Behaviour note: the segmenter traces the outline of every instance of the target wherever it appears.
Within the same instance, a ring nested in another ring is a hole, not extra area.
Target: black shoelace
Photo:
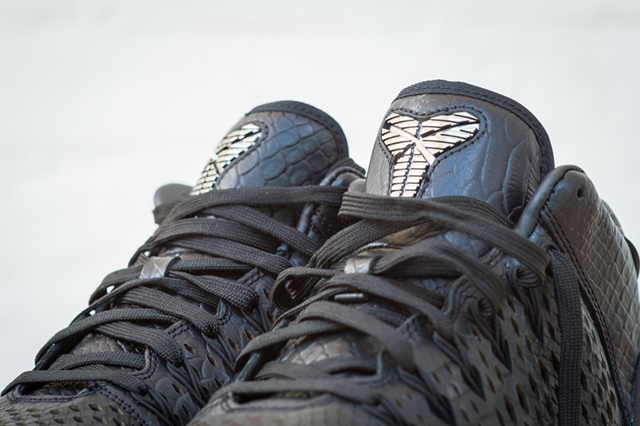
[[[220,355],[227,369],[231,372],[235,354],[229,354],[218,341],[225,306],[231,306],[242,311],[246,320],[258,330],[267,331],[271,326],[257,310],[258,295],[248,284],[262,271],[274,276],[291,266],[283,253],[296,250],[310,257],[320,245],[298,230],[271,217],[266,211],[311,203],[339,206],[345,188],[322,186],[299,187],[270,187],[217,190],[198,196],[186,197],[180,202],[156,209],[156,221],[161,224],[155,233],[134,255],[129,267],[108,275],[92,296],[88,307],[77,316],[69,326],[52,337],[36,356],[36,370],[24,373],[7,386],[3,394],[18,385],[25,386],[64,382],[109,382],[131,392],[134,399],[170,424],[179,424],[168,401],[153,388],[145,383],[141,374],[149,362],[149,350],[164,360],[171,374],[201,406],[210,398],[210,391],[202,386],[201,380],[191,369],[186,367],[182,348],[173,338],[168,329],[186,321],[201,332],[208,346]],[[144,349],[144,353],[109,352],[69,355],[69,351],[90,332],[105,335]],[[164,270],[162,276],[144,277],[144,267],[139,260],[148,258]],[[158,257],[166,247],[206,255],[198,257]]]
[[[283,314],[272,331],[251,341],[239,356],[236,367],[243,368],[235,382],[219,391],[219,395],[231,393],[242,400],[272,395],[303,395],[327,393],[358,404],[392,424],[403,424],[402,417],[387,396],[352,379],[353,374],[381,374],[379,361],[346,357],[331,358],[307,365],[278,361],[265,362],[293,339],[349,330],[358,332],[377,340],[384,349],[378,356],[392,357],[399,367],[398,372],[403,381],[425,396],[434,414],[449,424],[455,424],[452,408],[446,398],[438,394],[428,377],[423,377],[416,368],[414,348],[398,327],[415,318],[426,320],[432,341],[461,369],[465,381],[477,394],[483,395],[481,379],[463,351],[459,351],[454,343],[454,324],[460,317],[473,318],[481,333],[487,337],[497,357],[504,353],[499,329],[492,322],[506,296],[508,281],[515,282],[516,293],[539,286],[548,279],[547,266],[551,263],[557,293],[563,338],[559,379],[560,425],[572,425],[579,419],[580,385],[578,380],[582,347],[582,329],[579,292],[571,264],[565,256],[554,250],[546,251],[511,229],[513,225],[506,216],[484,202],[471,198],[454,196],[429,199],[390,198],[358,193],[345,193],[340,214],[357,222],[334,236],[312,257],[307,267],[290,268],[280,274],[274,287],[273,301]],[[481,258],[443,238],[427,237],[411,245],[370,257],[354,267],[362,273],[344,273],[349,254],[386,236],[413,227],[425,235],[454,231],[483,242],[507,256],[518,260],[521,265],[509,279],[497,275],[486,263],[493,251]],[[431,278],[444,277],[451,281],[446,296],[427,289],[411,278]],[[528,302],[525,308],[535,332],[541,327],[536,304]]]

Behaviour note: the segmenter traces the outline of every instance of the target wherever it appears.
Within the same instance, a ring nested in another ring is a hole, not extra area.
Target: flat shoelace
[[[553,269],[559,271],[555,286],[565,290],[558,304],[567,306],[567,313],[560,319],[561,327],[568,332],[562,342],[563,362],[579,365],[582,341],[578,288],[569,261],[558,252],[549,253],[511,229],[514,225],[500,212],[478,199],[454,196],[429,199],[393,198],[357,193],[345,193],[340,215],[358,221],[335,235],[312,257],[307,267],[288,268],[279,275],[273,290],[273,301],[283,314],[272,332],[259,336],[248,344],[237,359],[236,369],[243,368],[237,381],[218,392],[257,397],[271,394],[328,393],[346,400],[367,405],[382,405],[391,424],[402,424],[402,417],[383,394],[338,373],[379,372],[377,360],[355,360],[351,357],[340,357],[306,365],[277,361],[263,362],[265,352],[274,353],[292,339],[351,330],[374,339],[397,363],[403,380],[425,395],[433,412],[446,421],[454,421],[449,402],[435,391],[429,379],[416,372],[414,348],[398,328],[412,319],[422,318],[429,322],[433,343],[460,367],[464,381],[482,396],[481,380],[465,355],[455,348],[453,325],[462,313],[472,316],[498,356],[503,352],[499,338],[490,324],[507,292],[505,282],[482,259],[442,238],[431,236],[404,247],[370,257],[365,273],[346,273],[342,271],[347,257],[364,246],[407,228],[421,226],[424,234],[453,231],[482,242],[517,260],[522,266],[515,280],[521,288],[533,288],[547,280],[546,270],[551,258]],[[560,388],[566,392],[567,407],[562,424],[571,424],[570,418],[579,406],[579,391],[572,379],[575,368],[570,367],[560,372]],[[452,281],[445,296],[398,277],[423,279],[445,277]],[[396,311],[380,308],[386,303],[408,313],[397,318]],[[375,307],[367,305],[366,301],[377,301]],[[243,381],[252,377],[257,380]]]
[[[92,296],[88,307],[78,315],[70,325],[52,337],[37,355],[35,371],[25,372],[4,389],[3,394],[18,385],[95,381],[108,382],[135,393],[139,403],[170,423],[176,419],[168,402],[152,387],[146,385],[135,370],[143,370],[148,362],[148,353],[108,352],[70,355],[66,354],[88,333],[96,333],[146,348],[165,360],[174,378],[203,406],[211,395],[191,368],[185,368],[183,350],[166,329],[184,320],[202,333],[208,345],[219,353],[227,368],[231,369],[235,354],[230,354],[216,341],[224,312],[219,312],[220,302],[241,310],[250,324],[264,333],[272,324],[261,323],[260,318],[250,314],[258,304],[258,294],[248,285],[258,270],[276,275],[292,265],[276,251],[283,244],[310,257],[320,245],[295,228],[273,219],[266,210],[318,202],[339,207],[345,188],[325,186],[305,186],[301,187],[270,187],[217,190],[198,196],[186,197],[179,203],[173,203],[170,209],[156,209],[156,218],[161,224],[155,233],[135,254],[129,267],[108,275]],[[140,278],[143,266],[135,261],[141,256],[154,255],[166,247],[177,248],[206,255],[200,258],[182,259],[178,257],[171,259],[164,277]],[[207,305],[215,314],[199,307],[200,303]]]

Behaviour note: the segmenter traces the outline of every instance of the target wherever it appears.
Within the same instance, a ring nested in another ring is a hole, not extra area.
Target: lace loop
[[[199,332],[208,346],[220,356],[225,368],[231,368],[234,356],[225,336],[219,336],[224,317],[232,307],[245,314],[248,324],[261,331],[270,328],[268,318],[254,313],[259,301],[258,294],[250,285],[262,271],[276,275],[291,266],[285,257],[275,253],[280,245],[286,244],[289,251],[297,250],[309,256],[319,245],[297,229],[272,218],[269,212],[276,208],[309,203],[339,206],[345,188],[326,186],[241,188],[230,190],[216,190],[202,195],[186,197],[156,210],[158,220],[161,224],[155,233],[135,254],[129,267],[109,274],[92,295],[88,307],[79,314],[69,326],[51,338],[37,356],[37,370],[22,374],[4,390],[3,394],[18,385],[42,385],[59,382],[107,382],[135,393],[134,400],[169,423],[178,421],[169,401],[134,374],[145,368],[149,358],[163,361],[173,380],[189,393],[202,406],[210,396],[198,374],[185,363],[185,350],[172,335],[178,324],[188,324],[195,332]],[[91,334],[115,339],[129,350],[84,354],[68,353],[84,338]],[[142,263],[151,256],[162,258],[177,254],[181,256],[172,258],[171,265],[162,276],[141,277]],[[132,347],[137,351],[144,348],[146,355],[130,352]]]
[[[395,419],[393,404],[385,402],[385,398],[347,378],[334,376],[338,372],[347,374],[372,373],[370,360],[359,360],[363,364],[354,363],[353,357],[339,355],[303,366],[284,361],[270,361],[260,367],[253,360],[266,361],[261,354],[276,353],[289,341],[288,351],[296,349],[291,340],[318,335],[327,336],[339,332],[375,341],[380,346],[379,357],[392,357],[399,369],[397,374],[412,378],[443,419],[452,415],[444,397],[435,393],[428,380],[422,382],[414,373],[418,355],[403,330],[421,322],[420,331],[429,335],[428,340],[460,368],[462,380],[480,396],[484,395],[482,380],[478,371],[470,362],[456,332],[461,320],[475,324],[478,332],[486,336],[497,359],[504,363],[508,362],[508,349],[494,319],[508,291],[504,280],[494,272],[491,262],[506,255],[519,261],[519,272],[512,274],[523,289],[537,286],[546,279],[545,272],[550,259],[547,252],[513,230],[513,224],[506,216],[484,202],[466,197],[444,197],[425,200],[411,198],[392,198],[359,193],[346,193],[340,215],[357,221],[331,238],[312,257],[307,267],[291,268],[278,275],[272,298],[278,308],[286,311],[282,317],[290,324],[253,340],[239,356],[235,368],[242,368],[251,357],[251,373],[239,372],[243,379],[252,374],[258,381],[236,383],[218,392],[256,397],[267,394],[294,392],[328,393],[346,400],[380,404],[388,409],[386,414]],[[460,233],[490,246],[485,255],[479,257],[470,250],[448,241],[445,236],[450,232]],[[423,280],[445,279],[448,283],[446,295],[425,288]],[[368,266],[348,268],[351,273],[342,272],[348,256],[355,266],[359,259]],[[359,294],[364,297],[347,297],[339,304],[337,296]],[[417,231],[391,238],[405,228]],[[298,356],[296,352],[287,352],[284,357]],[[375,371],[380,374],[384,364],[379,364]]]

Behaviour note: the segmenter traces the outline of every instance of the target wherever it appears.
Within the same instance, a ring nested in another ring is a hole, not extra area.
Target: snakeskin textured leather
[[[325,425],[330,420],[341,425],[522,425],[593,424],[629,425],[634,407],[634,383],[640,347],[640,309],[633,255],[621,231],[585,173],[575,166],[554,167],[549,141],[539,122],[523,107],[499,95],[464,84],[437,81],[419,84],[404,90],[388,111],[422,121],[439,114],[466,111],[481,119],[474,137],[440,154],[427,170],[415,197],[430,198],[460,194],[485,201],[515,221],[514,232],[552,255],[566,259],[570,277],[576,284],[576,316],[581,322],[580,341],[562,326],[560,291],[569,284],[551,265],[535,285],[527,285],[520,261],[461,234],[445,231],[435,236],[413,227],[362,247],[332,267],[354,274],[370,274],[370,262],[389,253],[401,253],[427,238],[443,238],[474,254],[500,278],[506,290],[489,325],[476,315],[456,313],[451,337],[445,338],[435,332],[434,321],[403,305],[393,303],[374,292],[353,298],[351,309],[376,313],[411,343],[415,370],[409,372],[372,333],[339,330],[299,337],[288,341],[269,361],[309,366],[323,364],[299,382],[303,390],[307,381],[340,380],[374,392],[379,397],[370,403],[332,390],[328,384],[323,391],[256,394],[242,392],[242,383],[237,395],[221,390],[196,418],[190,426],[235,425]],[[390,195],[395,158],[378,137],[375,144],[365,187],[367,193]],[[383,276],[395,284],[420,285],[445,299],[476,300],[473,286],[453,287],[451,280],[427,277],[423,279]],[[580,347],[577,373],[567,379],[561,358],[570,339]],[[577,388],[576,417],[562,419],[567,380]],[[376,360],[376,373],[351,370],[327,373],[329,366],[349,364]],[[275,370],[256,378],[267,382]],[[298,318],[315,306],[311,301]],[[277,376],[282,383],[295,378]]]
[[[183,356],[184,363],[179,366],[170,364],[145,347],[124,342],[96,331],[84,337],[69,353],[74,354],[117,352],[143,354],[147,360],[145,368],[139,371],[128,370],[168,402],[183,426],[203,407],[209,395],[194,395],[187,390],[183,382],[190,377],[196,377],[209,394],[230,382],[234,374],[232,366],[239,351],[256,336],[266,331],[275,320],[277,313],[269,297],[275,276],[256,268],[238,279],[241,283],[256,291],[259,301],[251,313],[222,302],[215,307],[200,303],[200,308],[215,313],[221,324],[215,338],[204,334],[186,320],[180,320],[168,328],[159,324],[154,327],[170,336]],[[245,187],[321,185],[347,187],[355,179],[363,177],[363,171],[349,160],[345,137],[337,123],[327,115],[309,105],[286,101],[261,106],[248,113],[229,132],[251,123],[260,126],[261,138],[230,163],[219,176],[215,188],[226,189]],[[0,426],[81,424],[86,425],[138,425],[153,426],[167,422],[159,414],[138,401],[132,393],[105,382],[54,383],[25,391],[20,385],[0,399]],[[272,212],[273,218],[295,226],[313,240],[321,243],[344,226],[337,216],[337,208],[326,205],[311,204],[303,208],[286,207]],[[160,202],[186,194],[184,185],[165,189],[158,195]],[[300,264],[308,259],[298,252],[282,253]],[[183,258],[205,256],[201,254],[181,252]],[[170,246],[164,255],[173,256]],[[147,261],[145,256],[141,256],[141,262]]]
[[[576,270],[583,300],[583,313],[593,324],[598,339],[590,339],[591,343],[585,346],[591,354],[604,360],[616,390],[615,399],[628,416],[631,410],[633,381],[635,376],[635,368],[640,349],[640,308],[636,275],[632,255],[620,229],[616,225],[598,195],[593,184],[578,167],[564,167],[556,170],[548,177],[557,181],[542,209],[540,222],[560,249],[567,254]],[[585,372],[586,379],[599,371],[593,367],[589,372]],[[603,391],[599,391],[594,394],[602,395]]]
[[[262,129],[263,134],[260,141],[234,161],[234,167],[227,167],[219,177],[217,188],[221,189],[251,186],[299,186],[312,183],[317,184],[323,179],[326,170],[339,160],[348,156],[345,143],[337,143],[336,131],[324,123],[319,123],[295,112],[273,111],[261,109],[249,113],[238,122],[234,129],[249,123],[258,123]]]
[[[416,97],[397,99],[391,106],[388,113],[396,113],[409,116],[418,120],[426,120],[430,117],[457,112],[468,112],[480,118],[480,126],[477,134],[466,142],[455,146],[438,156],[427,172],[416,196],[422,198],[451,195],[469,195],[484,200],[516,220],[524,203],[539,184],[541,179],[540,146],[533,132],[514,114],[500,107],[481,100],[467,97],[440,95],[421,95]],[[393,157],[378,135],[368,170],[366,192],[387,195],[391,189]]]

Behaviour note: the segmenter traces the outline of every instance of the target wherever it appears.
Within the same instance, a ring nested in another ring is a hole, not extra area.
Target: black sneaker
[[[158,231],[136,252],[128,268],[109,274],[91,297],[89,306],[65,329],[56,334],[38,353],[35,370],[22,374],[4,390],[0,405],[0,425],[184,425],[203,407],[213,392],[231,380],[236,355],[254,337],[270,329],[277,314],[269,298],[276,275],[292,265],[303,265],[324,241],[342,227],[337,215],[343,192],[353,180],[363,176],[363,171],[349,159],[345,137],[339,125],[322,111],[305,104],[287,101],[258,106],[241,119],[217,146],[216,156],[209,162],[195,188],[169,184],[156,193]]]
[[[345,195],[340,215],[356,222],[333,237],[313,256],[307,268],[292,268],[279,275],[272,295],[277,307],[285,312],[273,331],[253,340],[238,358],[239,381],[221,390],[190,425],[479,425],[630,424],[634,407],[634,380],[640,344],[640,322],[636,275],[637,256],[583,171],[571,165],[554,169],[551,147],[543,127],[524,107],[506,97],[462,83],[431,81],[403,89],[385,116],[375,145],[363,192],[351,191]]]

